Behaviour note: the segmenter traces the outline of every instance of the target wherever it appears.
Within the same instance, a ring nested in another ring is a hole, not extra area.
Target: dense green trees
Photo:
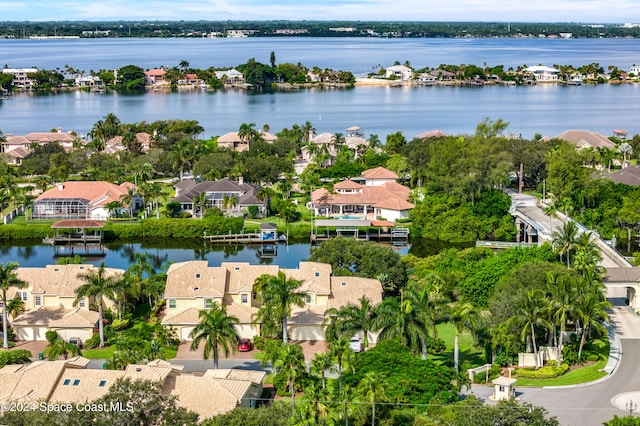
[[[10,288],[19,289],[27,287],[27,283],[19,279],[15,271],[19,265],[17,262],[9,262],[6,264],[0,264],[0,288],[2,291],[2,299],[3,307],[7,307],[8,303],[7,294]],[[3,308],[2,313],[3,335],[3,349],[9,349],[8,342],[8,309]]]

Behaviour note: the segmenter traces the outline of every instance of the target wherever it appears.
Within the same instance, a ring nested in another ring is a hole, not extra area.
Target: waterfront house
[[[7,135],[6,141],[2,142],[1,151],[7,153],[19,147],[20,147],[30,153],[32,151],[32,147],[36,145],[42,146],[51,143],[57,143],[67,152],[71,151],[74,147],[74,143],[86,143],[72,134],[63,132],[60,128],[52,132],[32,132],[22,136]]]
[[[428,131],[421,133],[416,136],[417,139],[422,139],[438,137],[446,137],[449,135],[439,130],[435,130],[431,131]]]
[[[26,90],[31,89],[35,82],[30,78],[29,79],[29,74],[38,72],[37,68],[22,68],[18,69],[12,68],[5,68],[1,70],[3,74],[13,74],[13,80],[12,85],[16,88],[22,90]]]
[[[245,209],[251,206],[256,206],[262,214],[263,213],[265,204],[263,200],[257,200],[257,194],[260,187],[243,182],[245,181],[241,176],[238,181],[234,181],[227,178],[215,181],[207,181],[197,182],[193,180],[184,180],[174,185],[176,192],[176,196],[171,200],[180,203],[182,210],[190,213],[195,216],[200,211],[199,198],[203,192],[205,195],[205,208],[216,207],[231,213],[240,213]],[[229,202],[232,198],[234,201],[229,205],[225,205],[225,201]]]
[[[123,151],[127,150],[127,147],[124,145],[122,136],[115,136],[107,141],[103,151],[107,153],[112,154]],[[138,132],[135,136],[137,142],[140,147],[141,152],[148,152],[150,148],[151,140],[151,135],[145,132]]]
[[[238,152],[248,151],[251,140],[241,138],[238,131],[235,132],[229,132],[219,137],[217,141],[218,147],[222,148],[231,149]],[[268,143],[272,143],[277,140],[277,136],[265,131],[258,131],[257,137]]]
[[[316,216],[348,215],[356,215],[362,218],[381,219],[392,221],[408,217],[409,211],[415,206],[407,201],[410,194],[409,188],[396,182],[398,175],[382,166],[374,169],[364,171],[360,180],[364,180],[364,184],[358,183],[353,178],[342,181],[334,185],[334,191],[330,192],[325,188],[320,188],[312,192],[311,206]]]
[[[148,85],[154,85],[169,84],[164,79],[166,71],[162,69],[152,69],[144,72],[145,76],[145,83]]]
[[[79,76],[75,78],[75,82],[76,86],[81,87],[99,87],[103,86],[103,83],[100,77],[92,75],[88,75],[86,76]]]
[[[28,364],[8,365],[0,369],[0,389],[4,390],[0,396],[0,402],[8,402],[62,404],[79,404],[92,402],[106,395],[117,379],[148,380],[159,384],[161,388],[161,395],[174,396],[178,406],[197,413],[200,421],[214,416],[226,413],[238,407],[252,408],[261,396],[266,373],[262,371],[251,371],[230,369],[208,370],[201,377],[183,372],[184,366],[173,365],[163,360],[154,360],[146,364],[130,364],[123,370],[88,369],[89,359],[78,356],[66,360],[38,361]]]
[[[260,333],[259,324],[254,324],[254,318],[260,305],[254,287],[255,279],[264,274],[276,276],[280,270],[289,278],[301,281],[302,285],[299,290],[305,294],[305,307],[292,307],[292,314],[289,324],[289,334],[292,340],[324,340],[324,331],[322,325],[325,311],[330,308],[339,308],[348,304],[358,304],[361,297],[366,296],[374,307],[381,302],[383,290],[380,281],[368,278],[332,276],[332,265],[315,262],[300,262],[298,269],[289,269],[281,268],[277,265],[252,265],[242,262],[222,262],[220,266],[210,267],[206,261],[186,261],[172,264],[167,271],[167,281],[164,296],[167,308],[162,324],[176,328],[181,339],[190,341],[190,334],[199,321],[198,314],[200,309],[206,309],[217,303],[226,307],[227,313],[238,318],[237,333],[243,338],[252,338]]]
[[[611,150],[615,150],[616,146],[614,143],[600,133],[583,130],[568,130],[555,136],[554,139],[558,139],[566,141],[574,145],[578,149],[594,149],[603,148]]]
[[[412,80],[414,71],[410,68],[403,65],[394,65],[386,68],[386,77],[389,78],[394,77],[399,80],[406,81]]]
[[[559,70],[554,68],[540,65],[525,68],[523,72],[529,73],[533,75],[536,81],[541,82],[557,82]]]
[[[204,81],[195,74],[190,73],[188,74],[187,74],[182,78],[177,81],[178,86],[179,85],[200,85],[204,84]]]
[[[57,185],[41,194],[34,202],[32,209],[32,219],[83,219],[106,220],[112,215],[106,206],[115,201],[122,203],[124,197],[128,195],[130,190],[136,187],[132,183],[126,182],[119,185],[104,181],[68,181]],[[138,207],[141,200],[136,196],[131,204],[123,204],[120,213],[128,213]]]
[[[224,84],[230,85],[233,84],[241,84],[245,83],[245,78],[243,74],[235,69],[236,68],[231,68],[231,69],[219,71],[216,71],[215,74],[216,79],[220,80]]]
[[[455,80],[456,76],[457,76],[456,73],[455,73],[440,69],[430,70],[429,75],[436,78],[437,80],[442,81],[450,81]]]
[[[16,274],[19,279],[27,283],[27,287],[23,289],[9,288],[7,295],[8,300],[18,296],[23,302],[25,311],[11,321],[18,340],[45,340],[45,333],[50,330],[56,330],[63,338],[78,337],[84,340],[91,337],[98,320],[98,313],[89,310],[91,301],[85,297],[80,299],[75,307],[76,289],[86,282],[79,276],[96,270],[96,266],[89,264],[71,264],[69,265],[48,265],[43,268],[31,267],[20,267],[16,269]],[[105,268],[104,273],[106,278],[123,275],[125,271],[120,269],[110,268]],[[106,300],[106,307],[113,307],[112,302]]]

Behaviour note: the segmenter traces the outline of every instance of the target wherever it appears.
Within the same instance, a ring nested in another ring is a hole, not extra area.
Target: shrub
[[[85,349],[91,349],[97,347],[100,343],[100,338],[99,333],[93,333],[92,337],[84,342],[84,345]]]
[[[11,351],[3,350],[0,351],[0,368],[8,364],[20,364],[29,361],[32,356],[31,352],[27,350],[19,349],[21,350],[9,350]]]
[[[439,353],[443,352],[446,348],[445,342],[441,339],[436,339],[429,336],[427,338],[427,347],[428,353],[434,354],[435,353]]]
[[[517,377],[521,378],[540,379],[546,379],[558,377],[562,375],[567,372],[569,368],[568,364],[564,363],[557,367],[548,365],[536,370],[534,368],[518,369],[515,370]]]
[[[57,340],[59,336],[57,331],[53,330],[50,330],[45,333],[45,337],[47,341],[51,344],[56,340]]]
[[[490,368],[488,372],[488,380],[490,381],[496,378],[500,375],[502,370],[500,365],[494,363]],[[481,373],[474,374],[473,383],[478,384],[482,384],[486,383],[487,375],[486,371]]]

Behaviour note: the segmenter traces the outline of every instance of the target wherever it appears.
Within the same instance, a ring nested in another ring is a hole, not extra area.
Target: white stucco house
[[[535,77],[536,81],[547,82],[558,81],[558,76],[559,70],[554,68],[540,65],[536,66],[533,66],[525,68],[524,71],[530,73]]]
[[[386,68],[386,77],[389,78],[394,76],[401,80],[405,81],[413,79],[413,70],[410,68],[403,65],[395,65],[390,67]]]

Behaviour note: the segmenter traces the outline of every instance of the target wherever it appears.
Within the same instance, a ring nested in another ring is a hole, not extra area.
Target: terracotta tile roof
[[[600,148],[615,149],[616,145],[600,133],[583,130],[568,130],[555,136],[554,139],[564,140],[571,143],[580,149],[583,148]]]
[[[152,70],[144,71],[145,75],[150,76],[162,76],[166,74],[166,71],[165,71],[161,69],[150,69]]]
[[[148,380],[162,383],[172,374],[179,374],[179,369],[175,369],[173,365],[165,361],[161,364],[152,364],[150,363],[146,365],[132,364],[128,364],[124,372],[124,377],[134,380]]]
[[[70,134],[61,132],[33,132],[26,135],[25,134],[25,138],[32,142],[67,142],[72,143],[76,138]]]
[[[199,313],[200,309],[192,307],[185,310],[177,312],[172,314],[168,314],[162,321],[162,325],[195,325],[199,323]]]
[[[238,318],[240,324],[251,324],[259,308],[251,306],[248,304],[236,303],[232,303],[232,300],[228,299],[224,301],[226,309],[228,315]]]
[[[264,274],[277,276],[279,269],[278,265],[251,265],[247,262],[222,262],[220,266],[227,270],[227,284],[225,290],[225,294],[236,294],[240,292],[252,291],[255,280],[260,276]]]
[[[86,264],[71,264],[69,265],[48,265],[43,268],[35,268],[20,267],[16,269],[16,274],[19,279],[28,283],[32,293],[42,293],[48,295],[56,295],[60,297],[76,297],[75,292],[77,288],[86,282],[81,276],[98,269],[94,265]],[[105,268],[105,277],[110,277],[124,274],[125,270],[113,268]]]
[[[334,185],[334,189],[360,189],[364,187],[364,185],[362,185],[350,179],[346,179]]]
[[[218,143],[222,143],[224,144],[242,142],[242,140],[239,135],[238,132],[228,132],[218,138]]]
[[[267,374],[265,371],[250,370],[238,369],[208,369],[202,377],[213,378],[235,380],[239,380],[248,381],[259,384],[262,384]]]
[[[56,383],[49,400],[50,402],[67,403],[88,402],[100,398],[109,392],[109,387],[113,385],[118,378],[123,378],[126,372],[115,370],[79,369],[65,369]]]
[[[101,206],[113,201],[121,201],[122,197],[127,194],[127,185],[118,185],[104,181],[69,181],[52,188],[40,195],[35,201],[36,203],[47,199],[56,198],[77,198],[87,200],[92,209],[96,207]]]
[[[314,136],[310,141],[312,142],[312,143],[320,145],[325,144],[333,144],[334,139],[334,135],[330,133],[326,132]]]
[[[19,326],[40,325],[42,326],[63,328],[68,327],[75,327],[92,328],[97,324],[99,317],[99,313],[80,308],[68,309],[59,307],[41,306],[41,307],[28,311],[15,318],[12,324]]]
[[[165,381],[162,392],[176,397],[180,406],[199,414],[200,420],[228,412],[239,406],[242,399],[248,392],[251,388],[252,384],[248,381],[229,380],[208,378],[194,376],[183,375],[179,376],[171,376]]]
[[[56,382],[63,372],[65,368],[65,361],[38,361],[30,364],[26,364],[18,369],[13,369],[8,373],[4,373],[4,368],[0,370],[0,398],[4,400],[18,401],[22,402],[48,400],[53,391]]]
[[[381,200],[373,205],[374,207],[397,211],[410,210],[416,206],[413,204],[398,198],[391,198],[389,199]]]
[[[378,186],[363,186],[361,192],[347,193],[338,193],[332,194],[324,188],[320,188],[312,193],[312,203],[322,205],[363,205],[374,206],[394,210],[406,210],[414,207],[414,205],[405,201],[411,191],[407,188],[404,190],[400,189],[401,184],[385,186],[387,184]]]
[[[435,130],[433,131],[427,131],[419,134],[416,138],[418,139],[422,139],[436,137],[444,137],[448,136],[448,135],[440,130]]]
[[[6,151],[5,153],[16,158],[23,159],[28,155],[30,154],[30,151],[21,146],[19,146],[9,151]]]
[[[383,290],[380,280],[358,277],[350,276],[348,277],[331,277],[331,296],[328,304],[327,309],[333,307],[338,308],[350,304],[359,304],[360,297],[366,296],[374,307],[382,302]]]
[[[165,290],[165,297],[177,298],[182,297],[223,297],[225,293],[225,288],[227,280],[227,271],[223,268],[210,268],[207,261],[190,261],[188,262],[180,262],[172,264],[167,271],[167,278]]]
[[[377,167],[377,168],[366,170],[362,172],[362,176],[368,179],[398,179],[398,175],[394,172],[383,167]]]

